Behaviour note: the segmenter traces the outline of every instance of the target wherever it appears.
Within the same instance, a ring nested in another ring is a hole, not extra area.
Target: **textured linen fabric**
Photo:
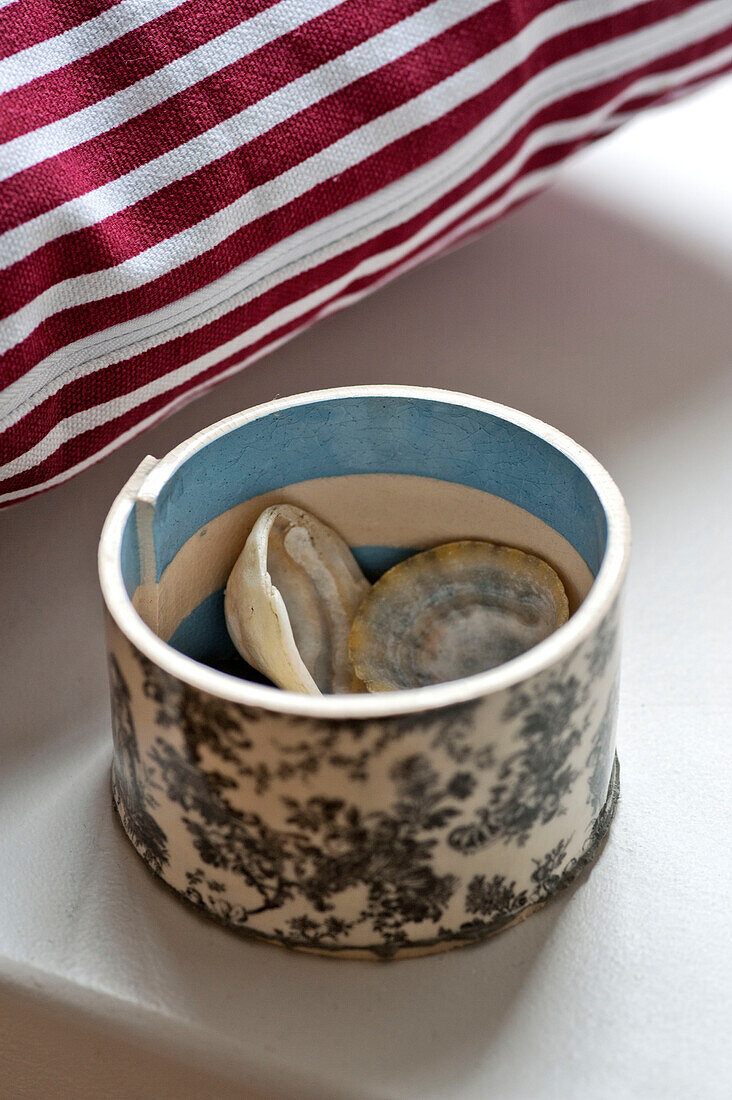
[[[493,0],[341,0],[0,0],[0,504],[8,504],[58,484],[242,366],[411,266],[469,237],[547,183],[559,161],[648,105],[673,97],[732,67],[732,0]]]

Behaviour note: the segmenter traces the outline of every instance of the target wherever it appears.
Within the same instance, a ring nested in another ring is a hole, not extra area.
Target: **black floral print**
[[[614,736],[618,704],[619,683],[617,676],[612,687],[605,710],[592,739],[589,753],[584,766],[589,770],[587,800],[595,813],[599,811],[606,798],[608,778],[611,771],[614,754]]]
[[[259,897],[258,904],[237,910],[236,923],[244,923],[255,914],[280,907],[284,901],[301,895],[317,912],[328,913],[337,894],[354,887],[365,887],[365,905],[356,923],[370,922],[386,942],[402,942],[404,922],[438,921],[458,882],[454,875],[436,875],[429,862],[436,840],[432,835],[458,813],[447,790],[440,787],[437,775],[423,756],[412,755],[398,762],[390,772],[398,798],[390,812],[378,811],[363,815],[357,807],[340,800],[317,796],[304,801],[286,797],[288,829],[276,830],[267,826],[257,814],[245,814],[226,803],[226,787],[216,783],[209,787],[199,771],[168,746],[164,755],[159,746],[154,755],[167,796],[184,807],[184,820],[203,864],[233,872],[243,878]],[[189,878],[189,899],[203,904],[204,871],[200,869]],[[221,899],[209,899],[208,904],[221,914]],[[327,936],[333,936],[335,924],[326,922]],[[301,920],[289,933],[303,928]],[[309,928],[309,943],[315,929]]]
[[[504,720],[520,717],[521,723],[517,736],[522,746],[502,763],[485,804],[477,810],[474,822],[455,828],[448,839],[451,846],[468,854],[495,841],[525,843],[535,825],[548,823],[555,817],[565,812],[565,800],[579,773],[570,763],[570,756],[581,740],[588,720],[577,718],[587,702],[588,690],[575,676],[556,675],[548,681],[527,688],[520,686],[513,690],[503,714]]]
[[[144,770],[140,757],[130,703],[130,690],[114,656],[109,658],[111,693],[112,724],[115,749],[114,784],[115,799],[127,833],[152,869],[159,874],[168,860],[167,837],[150,811],[156,804],[141,776]]]
[[[616,650],[619,628],[619,607],[617,602],[611,609],[597,631],[586,657],[589,676],[593,681],[603,676]]]
[[[476,751],[470,743],[474,730],[474,715],[479,703],[472,702],[432,711],[395,717],[379,721],[380,732],[378,737],[368,738],[368,744],[364,745],[367,733],[373,733],[373,724],[362,720],[327,722],[310,719],[293,719],[293,729],[303,728],[306,738],[287,743],[277,743],[282,759],[275,777],[280,780],[296,777],[303,779],[316,774],[324,764],[342,769],[351,781],[366,781],[370,761],[383,753],[388,746],[415,732],[423,733],[428,739],[429,750],[442,751],[457,764],[470,762],[479,769],[490,767],[493,760],[493,746],[483,745]]]
[[[516,881],[508,883],[504,875],[494,875],[491,879],[484,875],[476,875],[471,880],[467,888],[465,909],[469,913],[478,914],[484,917],[493,917],[520,911],[527,903],[527,891],[516,893]]]
[[[388,958],[406,944],[480,938],[511,922],[523,909],[543,902],[573,879],[608,825],[602,810],[578,860],[567,857],[573,837],[564,837],[539,859],[522,885],[504,875],[484,872],[465,878],[439,870],[435,850],[446,843],[468,855],[492,843],[525,845],[534,828],[560,817],[583,765],[574,750],[585,740],[591,719],[590,688],[569,661],[550,675],[511,690],[499,722],[515,724],[515,749],[500,761],[488,729],[476,736],[479,702],[371,723],[365,721],[327,722],[294,718],[274,735],[268,722],[258,730],[264,713],[206,695],[167,675],[138,652],[143,694],[152,702],[159,735],[141,761],[132,718],[129,689],[114,658],[112,669],[118,803],[126,830],[149,865],[160,875],[168,860],[167,839],[150,812],[162,797],[176,804],[198,860],[184,872],[186,900],[230,926],[259,935],[258,914],[283,914],[268,934],[286,944],[334,951],[364,940],[351,934],[361,928],[376,940],[367,949]],[[603,805],[611,760],[614,711],[609,707],[590,743],[586,763],[593,812]],[[363,784],[386,757],[384,805],[367,811],[342,792]],[[579,659],[603,674],[608,659],[599,655],[615,645],[605,641]],[[333,785],[340,797],[326,795],[335,768],[344,778]],[[259,797],[269,792],[267,820],[259,813]],[[456,927],[454,911],[470,917]],[[343,895],[349,896],[347,918],[342,915]],[[237,902],[228,897],[235,881]]]

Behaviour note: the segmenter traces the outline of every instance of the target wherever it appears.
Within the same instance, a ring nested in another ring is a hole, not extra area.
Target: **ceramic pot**
[[[629,525],[621,494],[597,460],[561,433],[519,412],[474,397],[417,387],[371,386],[302,394],[235,414],[180,445],[162,460],[146,459],[113,503],[100,542],[100,576],[107,611],[114,742],[113,793],[125,832],[149,868],[193,907],[245,935],[328,955],[385,958],[441,950],[481,939],[525,917],[567,885],[594,856],[611,820],[618,793],[615,735],[619,652],[619,602],[629,554]],[[377,695],[305,696],[268,687],[238,659],[225,629],[222,589],[252,525],[264,506],[289,501],[313,512],[344,536],[371,578],[414,551],[460,538],[489,539],[533,552],[548,561],[564,580],[572,611],[567,623],[530,651],[488,672],[445,684]]]

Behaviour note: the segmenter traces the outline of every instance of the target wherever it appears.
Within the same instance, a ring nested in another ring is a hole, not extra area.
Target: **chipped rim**
[[[105,520],[99,544],[98,565],[102,593],[109,614],[126,638],[153,662],[174,677],[199,690],[243,706],[320,719],[375,719],[452,706],[498,693],[557,664],[598,628],[622,589],[630,555],[630,522],[622,495],[608,472],[592,455],[564,433],[527,414],[483,398],[436,388],[396,385],[325,388],[261,404],[225,418],[187,439],[150,467],[144,482],[146,499],[156,496],[175,471],[203,446],[245,424],[288,408],[354,397],[401,398],[438,401],[492,415],[523,428],[564,454],[587,478],[601,502],[607,520],[607,543],[601,566],[586,598],[566,623],[527,652],[491,670],[448,683],[376,694],[312,696],[252,683],[213,669],[182,654],[158,637],[139,617],[124,586],[121,565],[121,545],[124,526],[137,498],[140,477],[133,475],[116,498]]]

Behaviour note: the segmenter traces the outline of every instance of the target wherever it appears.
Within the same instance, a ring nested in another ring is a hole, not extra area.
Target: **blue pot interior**
[[[542,520],[571,543],[594,577],[599,569],[607,543],[607,521],[600,499],[585,474],[563,453],[525,429],[492,414],[432,399],[359,395],[317,401],[280,410],[240,426],[206,444],[177,469],[159,492],[152,527],[157,582],[186,541],[223,513],[253,497],[305,480],[355,474],[407,474],[456,483],[499,496]],[[223,612],[223,588],[211,593],[180,623],[168,641],[171,646],[203,663],[260,682],[267,682],[240,659],[227,635]],[[415,549],[390,546],[386,538],[383,544],[351,547],[366,575],[372,580]],[[123,582],[131,599],[141,582],[136,514],[133,508],[124,530],[121,548]]]

